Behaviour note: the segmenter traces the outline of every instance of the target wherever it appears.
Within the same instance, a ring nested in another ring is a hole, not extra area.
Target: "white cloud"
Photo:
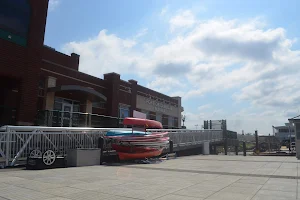
[[[212,107],[212,105],[210,104],[204,104],[206,105],[202,105],[198,107],[199,112],[200,111],[203,111],[208,109]]]
[[[148,28],[144,28],[140,30],[135,36],[136,39],[141,37],[147,34],[148,32]]]
[[[133,47],[136,45],[136,41],[129,39],[124,39],[120,38],[115,35],[111,34],[107,34],[107,30],[101,30],[97,36],[84,41],[76,42],[71,42],[63,46],[63,51],[70,53],[74,51],[80,55],[80,70],[89,74],[101,77],[103,73],[113,72],[122,73],[126,72],[131,73],[135,71],[136,63],[139,63],[143,60],[137,52],[133,51]]]
[[[169,6],[168,5],[163,8],[162,9],[160,13],[160,16],[165,16],[169,9]]]
[[[155,45],[150,41],[146,43],[139,43],[136,37],[129,38],[122,38],[103,30],[96,36],[86,40],[70,42],[63,47],[64,51],[69,53],[73,50],[81,56],[80,70],[99,77],[106,72],[130,73],[139,76],[147,81],[148,87],[170,95],[179,95],[184,96],[184,102],[188,102],[188,99],[211,93],[235,89],[233,100],[251,102],[254,107],[260,107],[261,111],[259,112],[250,109],[243,113],[230,114],[215,108],[208,113],[200,107],[201,114],[189,113],[189,118],[193,118],[192,122],[211,118],[218,119],[227,118],[230,126],[239,129],[250,129],[261,124],[269,128],[279,122],[283,123],[287,118],[287,114],[275,114],[288,109],[290,115],[295,114],[294,109],[300,109],[300,93],[298,88],[300,72],[300,51],[291,49],[295,40],[286,37],[286,30],[280,27],[266,29],[266,23],[257,18],[247,21],[216,19],[204,21],[196,20],[193,14],[189,11],[182,11],[170,20],[170,26],[174,28],[180,27],[187,31],[183,35],[174,33],[173,38],[160,45]],[[145,30],[136,35],[142,35],[148,31]]]
[[[179,28],[185,28],[192,27],[196,22],[196,20],[194,14],[189,10],[185,10],[181,11],[176,15],[170,19],[169,24],[170,22],[170,27],[171,31],[173,31]]]
[[[148,83],[147,86],[148,87],[154,90],[164,93],[168,93],[174,89],[174,87],[177,88],[181,88],[185,87],[184,83],[180,82],[178,79],[170,77],[156,76],[154,80]]]
[[[60,5],[61,1],[62,0],[49,0],[49,11],[53,11],[54,10]]]

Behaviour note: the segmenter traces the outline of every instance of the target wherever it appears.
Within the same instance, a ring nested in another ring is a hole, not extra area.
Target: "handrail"
[[[101,117],[113,119],[118,119],[122,120],[124,118],[115,117],[111,116],[101,115],[93,113],[76,112],[63,111],[57,110],[56,110],[38,110],[38,112],[42,112],[44,111],[49,112],[53,112],[66,113],[77,114],[88,115]]]
[[[99,128],[81,127],[56,127],[38,126],[14,126],[9,125],[5,126],[2,126],[0,129],[6,131],[7,129],[11,129],[17,131],[31,131],[35,130],[48,131],[85,131],[101,131],[118,130],[131,130],[131,128]]]

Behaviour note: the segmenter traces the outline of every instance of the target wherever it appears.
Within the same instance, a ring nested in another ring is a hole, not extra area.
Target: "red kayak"
[[[127,146],[115,144],[112,144],[112,148],[118,152],[123,152],[127,153],[131,152],[138,153],[150,151],[152,151],[156,150],[155,148],[145,147],[131,146]]]
[[[116,139],[119,140],[121,143],[122,141],[127,142],[156,142],[163,141],[167,141],[171,138],[167,137],[162,137],[158,138],[143,138],[145,139],[141,138],[137,139],[131,138],[123,139],[125,138]]]
[[[157,121],[145,119],[135,118],[130,118],[128,117],[124,119],[123,122],[124,125],[141,126],[148,128],[153,128],[162,129],[163,127],[161,123]]]
[[[151,151],[141,152],[133,153],[117,152],[120,160],[129,160],[142,159],[154,157],[161,155],[161,154],[163,150],[163,148],[161,149],[155,149]]]

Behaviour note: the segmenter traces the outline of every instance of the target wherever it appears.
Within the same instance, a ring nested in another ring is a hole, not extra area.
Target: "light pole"
[[[195,125],[197,131],[198,124]]]
[[[184,127],[184,123],[186,119],[186,116],[184,115],[182,115],[182,119],[183,125]]]

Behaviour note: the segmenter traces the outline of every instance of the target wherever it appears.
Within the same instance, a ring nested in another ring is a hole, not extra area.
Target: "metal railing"
[[[115,129],[120,130],[130,130],[128,129],[106,128],[74,128],[70,127],[66,128],[62,127],[51,127],[29,126],[6,126],[1,128],[0,135],[0,162],[5,162],[5,166],[13,166],[19,161],[25,160],[30,154],[34,150],[38,150],[41,154],[47,150],[51,149],[51,150],[55,151],[57,155],[61,155],[65,156],[68,149],[85,148],[98,148],[99,138],[101,137],[109,130]],[[106,145],[104,148],[108,148]]]
[[[39,126],[60,127],[85,127],[104,128],[108,127],[117,128],[123,128],[123,119],[121,118],[114,117],[102,115],[86,113],[78,112],[55,111],[45,110],[41,110],[37,113],[35,125]]]
[[[88,128],[84,127],[80,128],[70,127],[52,127],[30,126],[5,126],[0,129],[0,163],[2,162],[6,166],[13,166],[20,162],[24,161],[34,150],[38,151],[40,155],[47,150],[51,149],[58,155],[65,156],[68,149],[85,148],[99,148],[99,138],[103,136],[108,130],[130,130],[132,129],[118,128]],[[169,132],[168,136],[173,141],[174,147],[194,145],[201,144],[206,141],[221,141],[223,137],[221,130],[197,130],[175,129],[149,129],[148,132]],[[103,147],[105,151],[111,150],[110,143],[105,142]]]
[[[148,132],[169,132],[169,134],[168,134],[170,138],[173,142],[174,147],[181,146],[190,146],[194,145],[201,144],[206,141],[214,142],[215,141],[222,141],[223,139],[223,134],[222,130],[198,130],[178,129],[147,129]]]

